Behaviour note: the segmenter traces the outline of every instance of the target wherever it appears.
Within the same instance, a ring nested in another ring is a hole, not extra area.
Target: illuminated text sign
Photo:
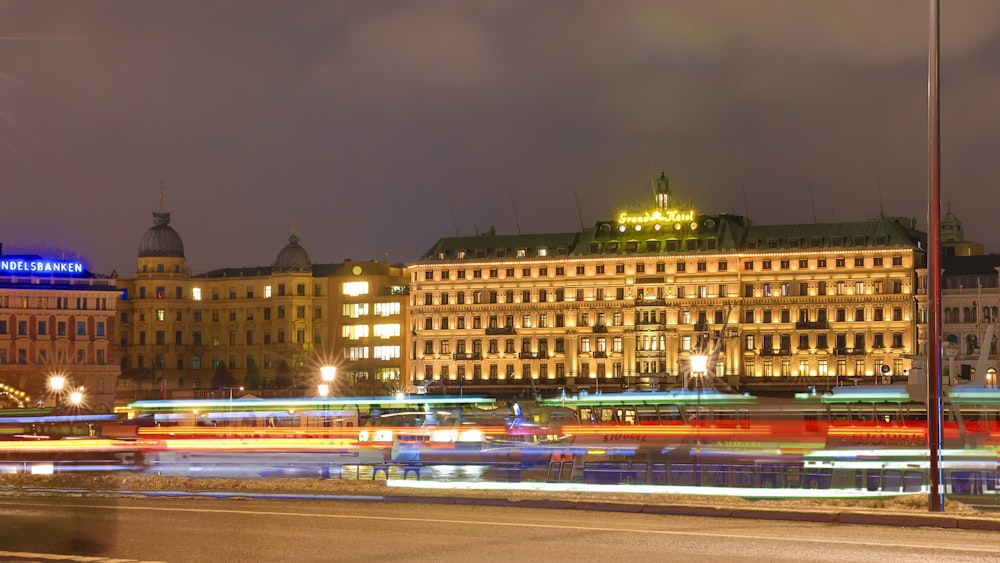
[[[636,224],[662,222],[666,223],[673,222],[685,222],[692,221],[695,215],[693,211],[665,210],[657,210],[652,212],[647,212],[641,215],[630,215],[625,212],[620,213],[618,220],[618,224]]]
[[[73,274],[84,273],[83,263],[66,261],[34,260],[14,259],[0,259],[0,271],[12,273],[43,274]]]

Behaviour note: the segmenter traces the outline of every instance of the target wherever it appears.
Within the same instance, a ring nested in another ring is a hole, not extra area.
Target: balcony
[[[792,352],[790,348],[781,348],[778,353],[779,356],[791,356]]]
[[[866,351],[863,347],[859,348],[852,348],[847,351],[851,355],[865,355]]]
[[[838,347],[833,349],[833,354],[836,356],[844,356],[848,354],[848,348]]]
[[[657,306],[662,307],[666,305],[665,299],[661,298],[657,298],[653,299],[638,299],[634,302],[636,307],[651,306]]]
[[[773,356],[775,351],[771,348],[763,348],[759,351],[760,356]]]
[[[708,332],[709,330],[709,324],[706,322],[699,322],[694,324],[694,330],[698,332]]]
[[[593,353],[593,357],[596,358],[607,358],[607,352],[605,351],[594,351]]]
[[[606,325],[594,325],[593,328],[593,333],[608,333],[608,329]]]
[[[799,321],[795,323],[795,328],[798,330],[824,330],[829,329],[829,325],[828,321]]]
[[[514,327],[491,327],[485,329],[485,335],[515,335],[516,333]]]
[[[457,353],[453,355],[453,360],[481,360],[482,358],[480,353]]]

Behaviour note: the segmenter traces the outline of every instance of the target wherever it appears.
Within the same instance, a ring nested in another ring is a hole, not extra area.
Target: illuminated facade
[[[271,266],[220,269],[193,275],[186,270],[183,244],[169,223],[169,213],[154,213],[154,224],[141,239],[136,278],[120,281],[125,297],[120,305],[122,380],[119,387],[119,400],[143,396],[191,397],[209,395],[218,366],[223,363],[237,385],[257,394],[315,394],[319,365],[332,364],[339,368],[333,392],[371,391],[399,386],[407,349],[402,332],[405,322],[406,277],[403,268],[375,261],[313,264],[294,233]]]
[[[118,374],[116,336],[116,307],[119,295],[115,278],[89,273],[79,261],[49,260],[32,256],[0,256],[0,388],[0,404],[8,407],[33,406],[40,402],[52,406],[56,404],[56,393],[49,389],[49,378],[57,375],[66,378],[58,403],[62,407],[72,407],[68,399],[69,392],[83,388],[81,407],[107,412],[113,407],[116,378]]]
[[[481,235],[440,239],[420,260],[409,266],[412,363],[409,376],[415,385],[441,385],[450,390],[527,393],[561,388],[618,389],[624,386],[653,387],[678,383],[693,353],[704,353],[719,339],[723,346],[712,371],[741,388],[786,383],[789,388],[836,382],[839,377],[873,378],[875,374],[903,374],[916,342],[915,269],[923,263],[922,235],[908,219],[882,217],[862,222],[758,226],[739,216],[699,214],[690,209],[670,209],[670,189],[662,175],[654,188],[655,208],[634,213],[624,212],[580,232],[534,235]]]

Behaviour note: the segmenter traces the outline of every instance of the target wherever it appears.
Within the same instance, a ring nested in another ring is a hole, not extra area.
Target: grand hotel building
[[[692,354],[720,348],[709,369],[735,387],[752,390],[764,384],[797,388],[835,384],[840,380],[904,375],[916,344],[924,298],[917,295],[916,269],[924,263],[924,237],[909,219],[883,217],[857,222],[787,225],[755,225],[742,216],[723,214],[712,215],[671,207],[668,180],[662,176],[656,184],[651,209],[621,214],[580,232],[528,235],[498,235],[494,232],[441,239],[409,269],[412,361],[408,375],[414,386],[493,393],[664,386],[681,382]]]
[[[124,295],[119,304],[121,378],[118,393],[120,402],[142,396],[177,398],[209,396],[214,377],[221,363],[233,377],[235,386],[246,386],[249,393],[315,394],[320,365],[333,364],[339,368],[333,392],[377,392],[401,387],[403,367],[408,351],[405,335],[407,282],[403,268],[376,261],[314,264],[294,232],[271,265],[247,268],[224,268],[196,274],[188,272],[182,239],[169,223],[170,213],[154,212],[154,223],[140,239],[135,279],[118,281]],[[248,382],[247,374],[257,372],[262,384]],[[282,373],[291,380],[291,389],[274,389],[289,386],[281,383]]]

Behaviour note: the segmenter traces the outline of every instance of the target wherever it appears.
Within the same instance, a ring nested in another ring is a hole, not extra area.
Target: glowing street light
[[[77,390],[70,392],[70,400],[71,404],[75,407],[79,407],[83,400],[83,389],[82,387]]]
[[[697,392],[696,415],[694,419],[696,433],[694,466],[695,470],[695,486],[701,486],[702,482],[700,456],[701,441],[700,436],[700,428],[702,424],[700,403],[702,386],[702,378],[707,372],[708,357],[705,355],[691,355],[689,359],[690,365],[691,375],[695,377],[695,383]]]
[[[334,381],[336,373],[336,366],[322,366],[320,369],[321,378],[323,382],[329,385]]]
[[[55,408],[59,408],[60,404],[60,397],[67,381],[66,377],[60,374],[51,375],[48,381],[49,386],[55,398]]]

